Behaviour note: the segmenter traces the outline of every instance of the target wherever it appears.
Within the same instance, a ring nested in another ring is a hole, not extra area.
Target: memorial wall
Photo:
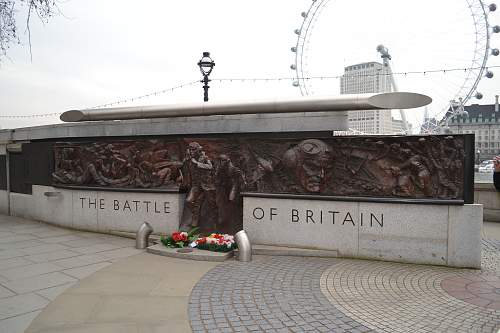
[[[313,138],[275,137],[271,134],[261,137],[243,135],[220,137],[163,138],[94,142],[56,142],[53,147],[55,164],[52,180],[54,186],[73,186],[107,189],[142,189],[186,192],[190,218],[182,221],[183,227],[198,226],[208,232],[217,230],[234,233],[242,228],[242,193],[257,195],[310,195],[334,198],[350,198],[399,200],[403,199],[445,201],[452,203],[463,203],[470,200],[470,184],[465,182],[466,166],[466,136],[387,137],[325,137]],[[123,202],[114,201],[113,206],[123,210],[136,210],[145,203],[135,200]],[[86,199],[81,197],[82,206]]]
[[[480,224],[482,220],[481,205],[473,205],[473,135],[332,137],[330,133],[293,132],[289,133],[252,133],[112,138],[107,137],[48,140],[23,144],[23,152],[9,161],[25,168],[22,184],[14,177],[12,187],[21,189],[13,195],[12,211],[45,221],[75,228],[105,232],[118,231],[135,232],[142,222],[149,221],[157,233],[200,227],[203,232],[219,231],[233,233],[245,228],[253,243],[335,251],[342,256],[465,267],[478,267],[480,263]]]

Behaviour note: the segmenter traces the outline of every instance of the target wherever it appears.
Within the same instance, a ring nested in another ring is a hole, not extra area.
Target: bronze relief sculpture
[[[198,225],[207,230],[237,231],[241,224],[242,204],[241,192],[276,194],[306,194],[332,196],[461,200],[464,195],[464,171],[465,159],[464,136],[340,137],[312,138],[272,137],[259,138],[239,136],[200,138],[160,138],[152,140],[143,140],[85,143],[62,143],[55,146],[55,166],[53,181],[55,185],[71,185],[122,188],[179,190],[186,192],[186,205],[181,226],[184,230]]]
[[[186,179],[184,179],[186,186],[189,190],[185,202],[191,214],[191,218],[187,220],[183,219],[181,226],[181,230],[188,230],[194,227],[198,227],[203,204],[204,210],[208,212],[206,220],[206,224],[211,228],[216,229],[217,218],[216,191],[214,177],[214,168],[211,159],[205,153],[201,145],[196,142],[191,142],[188,146],[183,163],[182,170],[185,170],[184,174]]]

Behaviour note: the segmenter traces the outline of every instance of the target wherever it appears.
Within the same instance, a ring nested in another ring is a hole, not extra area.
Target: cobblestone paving
[[[477,278],[481,276],[480,271],[468,270],[462,270],[439,267],[356,260],[343,260],[325,271],[321,278],[321,290],[334,306],[350,317],[368,327],[380,332],[496,332],[500,327],[500,311],[479,306],[465,302],[450,295],[441,286],[441,282],[448,278]]]
[[[232,332],[249,331],[272,332],[364,332],[368,331],[385,332],[496,332],[500,329],[500,270],[500,240],[483,239],[482,270],[455,269],[443,267],[360,260],[254,256],[252,263],[227,262],[215,268],[202,278],[192,291],[189,308],[190,321],[194,332]]]
[[[482,270],[481,274],[471,275],[473,274],[455,276],[443,279],[440,286],[449,294],[456,298],[468,303],[495,310],[500,310],[500,241],[489,239],[483,239],[482,244]]]
[[[500,310],[500,277],[493,275],[481,275],[459,276],[447,278],[442,281],[441,286],[446,292],[456,298],[468,303],[496,310]]]
[[[500,275],[500,240],[483,239],[482,244],[482,270],[485,271],[491,272],[491,273]]]
[[[254,256],[252,263],[242,263],[231,261],[218,266],[204,276],[192,290],[189,308],[189,314],[193,332],[235,332],[248,331],[271,332],[367,332],[372,331],[345,315],[334,307],[320,291],[320,277],[324,271],[339,261],[331,259],[324,259]]]

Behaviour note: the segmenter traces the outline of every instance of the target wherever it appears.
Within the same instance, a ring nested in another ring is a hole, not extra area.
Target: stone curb
[[[201,261],[222,262],[232,257],[233,257],[233,251],[225,253],[202,250],[194,248],[192,252],[185,253],[177,252],[181,249],[173,248],[168,248],[161,244],[157,244],[147,248],[146,250],[148,253],[177,258]]]

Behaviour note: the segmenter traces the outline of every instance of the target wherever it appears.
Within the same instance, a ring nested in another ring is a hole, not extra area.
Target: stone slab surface
[[[0,214],[7,214],[8,212],[8,204],[7,195],[7,191],[3,190],[0,190]]]
[[[476,268],[480,267],[482,205],[445,205],[349,202],[318,200],[244,197],[244,227],[252,243],[266,245],[304,248],[337,251],[340,257],[372,259],[410,263]]]
[[[101,229],[122,231],[135,232],[143,222],[148,222],[153,228],[155,232],[170,233],[178,230],[182,208],[182,201],[183,195],[168,193],[145,193],[111,192],[101,191],[94,197],[88,192],[87,197],[93,198],[97,197],[100,203],[104,203],[105,209],[99,210],[98,223]],[[81,204],[75,211],[81,209]]]
[[[187,309],[189,296],[194,285],[209,270],[217,266],[217,263],[203,262],[196,262],[141,253],[110,265],[93,274],[66,290],[42,311],[25,332],[30,333],[63,332],[135,332],[190,332]]]
[[[481,205],[468,205],[450,208],[448,224],[448,266],[480,268],[481,252],[481,248],[476,245],[481,242],[481,230],[483,218],[483,211]]]
[[[313,200],[276,199],[266,198],[244,197],[244,228],[252,243],[266,245],[328,250],[337,250],[341,256],[355,256],[358,252],[359,204],[347,202],[330,202]]]
[[[33,218],[33,212],[34,204],[32,195],[16,193],[10,192],[10,211],[12,216],[15,216],[28,219]]]
[[[200,117],[180,117],[165,119],[152,119],[126,120],[117,122],[109,121],[70,123],[22,128],[14,130],[0,130],[0,139],[20,141],[53,138],[58,138],[62,141],[69,137],[122,136],[129,138],[131,134],[148,136],[157,135],[219,133],[252,132],[304,131],[323,131],[348,130],[347,111],[343,112],[322,112],[306,113],[302,112],[285,114],[235,115]]]
[[[185,260],[141,253],[133,248],[134,240],[80,232],[72,233],[80,239],[60,238],[61,243],[70,249],[71,242],[86,241],[97,245],[105,243],[129,246],[116,250],[98,246],[103,252],[81,255],[86,257],[90,263],[75,269],[72,273],[91,274],[82,280],[10,297],[0,298],[0,313],[10,311],[7,318],[0,320],[0,332],[18,333],[23,331],[40,333],[67,332],[229,332],[252,331],[279,332],[411,332],[496,332],[499,328],[500,311],[496,310],[500,275],[500,239],[483,239],[482,270],[457,269],[434,266],[412,265],[375,261],[332,258],[306,258],[283,256],[254,256],[252,262],[246,263],[230,260],[220,263]],[[59,228],[48,227],[43,231],[45,225],[12,218],[0,219],[0,238],[13,236],[17,231],[26,236],[35,231],[47,236]],[[4,260],[3,264],[11,269],[29,263],[29,255]],[[498,234],[494,225],[482,230],[485,237]],[[106,267],[92,273],[100,264],[92,261],[110,258]],[[66,274],[67,269],[41,275]],[[154,307],[142,316],[140,309],[149,309],[148,305]],[[10,280],[0,276],[0,286]]]
[[[22,295],[18,295],[6,298],[0,299],[0,320],[6,319],[38,310],[44,308],[49,302],[48,300],[40,296],[33,294],[26,294]]]
[[[113,236],[75,231],[17,217],[0,216],[0,332],[15,333],[22,333],[41,310],[62,293],[81,279],[107,266],[111,265],[113,261],[142,252],[134,248],[135,244],[134,240]],[[95,251],[87,246],[94,246]]]
[[[252,244],[252,254],[259,255],[285,256],[290,256],[313,257],[338,257],[337,251],[325,250],[305,249],[288,247]],[[235,250],[235,256],[237,256],[238,250]]]
[[[373,214],[378,217],[383,217],[383,227],[373,228],[370,223],[360,226],[359,239],[359,248],[358,257],[372,259],[441,265],[446,265],[448,256],[447,250],[449,206],[435,205],[384,204],[374,203],[360,203],[360,211],[369,217]],[[475,244],[480,250],[480,241]]]
[[[13,333],[22,333],[26,330],[33,319],[41,313],[41,310],[39,310],[6,319],[0,321],[0,332]]]
[[[65,227],[92,231],[107,232],[111,231],[120,232],[130,232],[135,233],[143,222],[149,222],[156,233],[169,233],[178,230],[184,195],[171,193],[144,193],[101,191],[88,191],[64,189],[47,186],[33,185],[33,195],[29,197],[33,205],[30,215],[39,220]],[[48,196],[44,193],[56,193],[56,196]]]
[[[60,226],[73,227],[73,205],[72,194],[69,190],[59,189],[47,186],[36,186],[32,186],[32,195],[34,202],[34,210],[33,214],[38,220],[52,223]],[[44,195],[49,192],[52,196]]]
[[[203,261],[221,262],[233,257],[233,251],[224,253],[222,252],[217,252],[202,250],[194,248],[192,252],[182,253],[181,249],[173,248],[168,248],[161,244],[157,244],[147,248],[147,252],[150,253],[175,258],[192,260]]]

